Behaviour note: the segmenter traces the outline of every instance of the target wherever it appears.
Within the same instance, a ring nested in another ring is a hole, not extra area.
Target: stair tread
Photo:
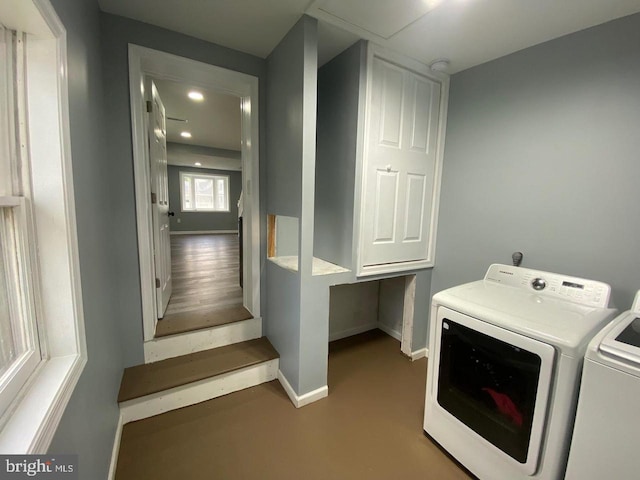
[[[176,313],[168,315],[157,323],[155,337],[157,338],[198,330],[219,326],[240,321],[252,319],[252,315],[248,310],[241,306],[217,309],[206,311],[197,311],[182,313]]]
[[[247,341],[146,364],[125,368],[118,397],[118,402],[123,402],[180,386],[278,358],[280,356],[266,337]]]

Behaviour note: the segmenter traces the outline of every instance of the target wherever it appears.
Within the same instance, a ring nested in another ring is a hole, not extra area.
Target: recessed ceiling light
[[[188,96],[191,99],[195,101],[201,101],[205,98],[204,97],[202,93],[198,91],[192,90],[193,91],[189,91]]]
[[[199,162],[195,162],[194,166],[195,165],[196,166],[200,166],[203,165]]]
[[[191,138],[192,136],[192,134],[191,133],[187,131],[182,131],[180,135],[185,138]]]

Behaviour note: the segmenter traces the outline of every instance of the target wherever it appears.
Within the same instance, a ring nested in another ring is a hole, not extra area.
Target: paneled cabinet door
[[[368,125],[365,143],[361,251],[361,265],[366,266],[425,260],[428,259],[433,196],[436,170],[440,92],[440,84],[426,77],[400,67],[374,56],[372,66],[372,77],[370,101],[368,108]]]

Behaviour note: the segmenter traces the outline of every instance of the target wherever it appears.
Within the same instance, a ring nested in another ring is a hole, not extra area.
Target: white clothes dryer
[[[586,352],[574,431],[570,451],[566,480],[631,479],[640,476],[640,463],[637,450],[640,443],[640,291],[637,291],[632,309],[622,314],[601,331],[590,343]]]
[[[481,480],[516,480],[520,479],[555,480],[564,476],[577,399],[577,393],[586,346],[596,333],[615,316],[616,310],[608,308],[610,286],[600,282],[517,267],[496,264],[490,266],[483,280],[455,287],[438,293],[432,299],[424,431]]]

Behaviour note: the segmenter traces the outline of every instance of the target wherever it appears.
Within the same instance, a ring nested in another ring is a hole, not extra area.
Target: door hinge
[[[159,278],[156,278],[155,281],[156,288],[160,288],[161,287],[161,283]]]
[[[156,193],[153,193],[152,191],[151,196],[151,202],[152,204],[156,204],[157,202],[157,198]]]
[[[146,111],[149,113],[153,111],[153,105],[151,101],[147,100],[146,103]]]

